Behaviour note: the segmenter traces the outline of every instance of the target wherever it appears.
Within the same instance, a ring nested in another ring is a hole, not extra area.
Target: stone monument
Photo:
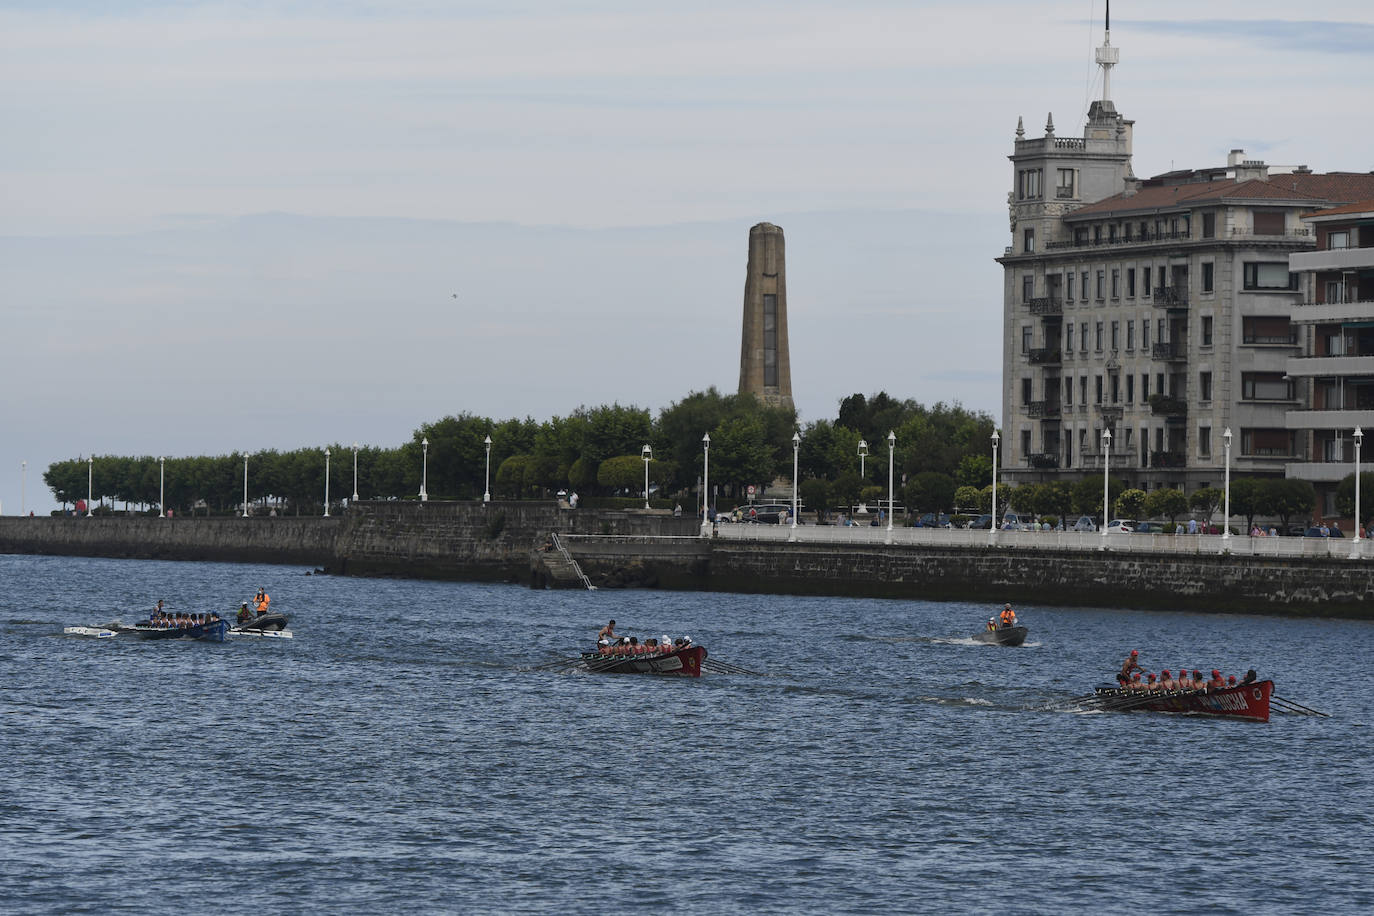
[[[753,393],[767,405],[793,407],[787,325],[784,234],[780,227],[764,222],[750,228],[744,300],[739,393]]]

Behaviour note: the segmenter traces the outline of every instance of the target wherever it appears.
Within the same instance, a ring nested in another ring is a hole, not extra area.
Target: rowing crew
[[[1219,670],[1213,668],[1210,678],[1205,678],[1200,670],[1194,670],[1190,673],[1185,669],[1181,669],[1177,678],[1172,675],[1169,669],[1163,669],[1159,675],[1148,673],[1142,680],[1142,672],[1136,671],[1129,677],[1124,673],[1118,673],[1117,678],[1118,684],[1121,689],[1133,691],[1158,691],[1191,690],[1210,691],[1251,684],[1258,677],[1253,668],[1249,670],[1239,683],[1235,675],[1223,677]]]
[[[221,619],[218,614],[213,612],[206,614],[191,614],[178,611],[170,614],[161,610],[154,610],[150,615],[146,626],[153,628],[165,629],[176,628],[189,628],[217,622]]]
[[[598,654],[609,656],[632,656],[669,654],[692,646],[691,637],[680,637],[673,641],[666,634],[660,639],[650,637],[641,644],[635,636],[622,636],[611,639],[604,637],[598,640]]]

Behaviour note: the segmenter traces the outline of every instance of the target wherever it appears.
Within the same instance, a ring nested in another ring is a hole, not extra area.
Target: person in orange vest
[[[1005,604],[1000,616],[1000,624],[1003,628],[1016,626],[1017,619],[1011,605],[1008,603]]]
[[[255,608],[258,616],[262,616],[268,614],[268,608],[271,599],[266,593],[264,588],[260,587],[254,599]]]

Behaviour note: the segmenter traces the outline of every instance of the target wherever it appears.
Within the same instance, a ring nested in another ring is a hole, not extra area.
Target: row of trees
[[[489,486],[494,498],[546,497],[568,487],[587,496],[639,493],[643,486],[642,446],[651,445],[650,480],[661,491],[689,498],[703,473],[703,434],[710,433],[710,480],[727,497],[792,474],[793,433],[802,434],[797,456],[801,481],[815,481],[827,492],[815,505],[861,498],[866,490],[886,490],[889,431],[896,437],[891,456],[893,471],[919,506],[947,503],[958,485],[984,486],[991,478],[991,456],[983,454],[994,425],[990,416],[943,404],[927,408],[914,401],[857,394],[843,400],[836,420],[820,420],[799,429],[794,409],[765,405],[751,395],[724,395],[713,389],[691,393],[653,417],[647,409],[617,404],[586,408],[541,423],[529,418],[498,421],[465,413],[422,425],[407,443],[391,448],[368,446],[357,451],[357,489],[362,498],[416,498],[424,476],[426,492],[434,499],[479,499]],[[43,475],[55,498],[65,505],[87,497],[88,485],[96,501],[155,507],[163,491],[167,507],[184,512],[200,504],[221,513],[243,502],[244,453],[168,458],[161,466],[154,456],[100,456],[55,462]],[[287,511],[318,511],[325,495],[325,460],[323,447],[247,454],[249,503],[271,502]],[[352,495],[353,447],[331,444],[330,491],[334,499]],[[859,443],[868,442],[871,457],[860,465]],[[490,485],[485,440],[491,436]]]

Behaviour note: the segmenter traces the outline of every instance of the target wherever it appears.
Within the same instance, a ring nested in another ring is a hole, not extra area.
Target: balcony
[[[1061,363],[1062,356],[1061,349],[1057,348],[1043,348],[1031,349],[1028,354],[1030,364],[1035,365],[1057,365]]]
[[[1120,406],[1109,406],[1103,405],[1098,408],[1100,416],[1104,424],[1112,424],[1119,423],[1123,417],[1123,408]]]
[[[1374,317],[1374,300],[1365,299],[1346,302],[1304,302],[1299,304],[1290,317],[1290,321],[1295,324],[1315,324],[1338,323],[1348,321],[1366,321]]]
[[[1352,430],[1357,427],[1374,427],[1374,411],[1351,409],[1329,409],[1325,410],[1291,410],[1285,413],[1285,428],[1292,430]]]
[[[1151,352],[1152,357],[1157,360],[1174,361],[1187,361],[1186,350],[1184,345],[1172,342],[1154,343]]]
[[[1354,355],[1356,356],[1305,356],[1289,358],[1286,363],[1286,373],[1293,378],[1308,377],[1374,377],[1374,355],[1368,356]]]
[[[1037,469],[1055,469],[1059,467],[1059,460],[1057,455],[1049,453],[1032,453],[1026,457],[1027,465],[1032,468]]]
[[[1186,456],[1182,452],[1170,451],[1151,451],[1150,456],[1151,467],[1162,468],[1184,468],[1186,464]]]
[[[1285,464],[1285,477],[1296,478],[1314,482],[1339,482],[1354,474],[1354,470],[1352,464],[1341,462],[1290,462]]]
[[[1171,286],[1167,287],[1160,287],[1155,290],[1153,296],[1154,305],[1172,310],[1185,310],[1188,306],[1188,292],[1186,287]]]
[[[1143,235],[1101,239],[1095,239],[1050,241],[1045,245],[1046,251],[1059,250],[1112,247],[1133,246],[1152,244],[1160,242],[1189,241],[1195,237],[1188,232],[1179,231],[1175,232],[1148,232]]]
[[[1040,419],[1059,418],[1061,411],[1061,406],[1058,400],[1029,401],[1025,406],[1028,419]]]
[[[1114,451],[1109,455],[1109,469],[1118,469],[1123,470],[1131,468],[1136,457],[1131,451],[1124,452]],[[1080,456],[1082,468],[1102,470],[1104,465],[1104,456],[1100,453],[1088,453]]]
[[[1045,317],[1062,316],[1063,309],[1062,300],[1059,296],[1032,297],[1028,302],[1030,314]]]
[[[1187,404],[1183,399],[1161,395],[1152,395],[1149,399],[1151,410],[1153,416],[1174,417],[1185,417],[1187,413]]]

